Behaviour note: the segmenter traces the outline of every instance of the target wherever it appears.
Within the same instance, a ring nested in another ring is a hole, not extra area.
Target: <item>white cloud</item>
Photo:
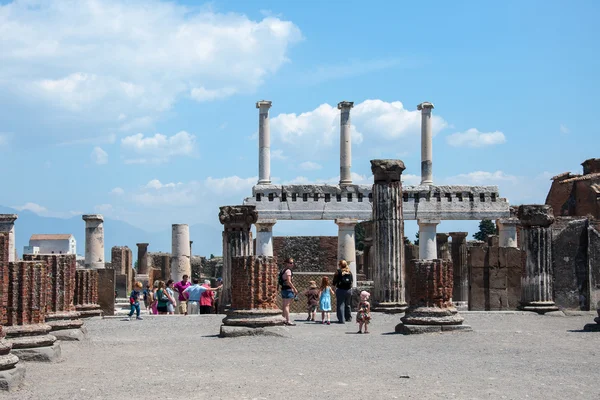
[[[563,134],[568,134],[570,133],[570,129],[565,125],[564,124],[560,124],[560,132]]]
[[[506,143],[506,137],[502,132],[498,131],[487,133],[483,133],[474,128],[471,128],[464,132],[453,133],[446,138],[448,144],[454,147],[482,147],[500,144]]]
[[[119,187],[114,187],[110,192],[111,195],[121,196],[122,195],[125,193],[124,189],[123,189]]]
[[[149,181],[145,188],[158,190],[164,188],[173,188],[179,185],[182,185],[182,183],[172,183],[174,182],[164,184],[159,181],[158,179],[154,179],[154,180]]]
[[[271,159],[278,160],[286,160],[288,157],[283,154],[283,150],[279,149],[275,149],[277,150],[271,150],[270,155]]]
[[[113,206],[110,204],[99,204],[101,205],[96,205],[94,208],[95,212],[101,213],[104,214],[109,214],[113,212],[114,210]]]
[[[504,183],[509,182],[515,183],[519,181],[519,177],[503,173],[505,172],[499,170],[494,172],[476,171],[464,174],[461,174],[443,179],[444,183],[459,185],[493,185],[504,182]]]
[[[300,30],[292,22],[270,16],[255,21],[242,14],[216,12],[207,7],[186,7],[171,2],[155,0],[135,0],[124,2],[115,0],[66,2],[61,0],[17,1],[0,6],[0,58],[2,65],[0,84],[4,92],[11,92],[27,102],[41,99],[51,105],[76,113],[84,113],[115,122],[115,114],[133,118],[167,110],[182,96],[189,96],[200,101],[218,99],[237,93],[252,92],[288,61],[287,54],[291,45],[303,39]]]
[[[230,176],[232,177],[218,178],[207,177],[204,183],[205,188],[212,192],[217,194],[234,193],[244,194],[239,199],[251,195],[251,188],[257,183],[258,177],[241,178],[237,176]]]
[[[299,167],[304,170],[318,170],[322,168],[323,167],[319,164],[314,162],[309,161],[305,161],[300,164]]]
[[[196,137],[184,131],[182,131],[170,137],[160,134],[156,134],[152,137],[145,137],[140,133],[121,139],[121,147],[125,150],[140,156],[137,158],[128,158],[124,161],[129,164],[142,163],[160,163],[165,162],[175,156],[194,156],[196,151]]]
[[[92,152],[91,154],[91,158],[93,162],[99,165],[106,164],[108,163],[108,153],[106,153],[103,149],[99,147],[95,147]]]
[[[13,206],[12,208],[17,209],[15,210],[22,211],[27,210],[33,212],[37,214],[42,214],[48,211],[47,208],[38,204],[30,202],[27,203],[21,206]]]
[[[419,185],[421,181],[421,176],[412,174],[403,174],[401,178],[402,184],[411,186],[415,185]]]

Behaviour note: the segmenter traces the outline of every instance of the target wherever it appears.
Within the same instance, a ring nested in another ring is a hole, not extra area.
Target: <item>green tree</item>
[[[134,268],[137,272],[138,267],[138,263],[137,259],[134,263]]]
[[[412,244],[411,240],[408,237],[404,237],[403,240],[405,245],[407,245]]]
[[[489,219],[485,219],[480,222],[479,227],[479,231],[474,234],[473,237],[477,240],[483,241],[487,241],[488,234],[489,235],[495,235],[497,232],[495,224]]]
[[[416,232],[415,238],[416,237],[414,244],[418,246],[419,244],[419,232]]]
[[[355,227],[355,246],[356,250],[363,251],[364,249],[365,229],[363,225],[361,224],[356,224]]]
[[[215,258],[214,254],[211,253],[210,255],[210,259],[214,259]]]

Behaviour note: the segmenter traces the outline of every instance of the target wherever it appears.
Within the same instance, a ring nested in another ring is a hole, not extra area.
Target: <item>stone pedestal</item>
[[[256,227],[256,255],[269,256],[273,256],[273,227],[277,221],[273,219],[269,219],[265,220],[258,220],[255,225]]]
[[[353,275],[353,287],[356,287],[357,283],[356,253],[355,246],[355,227],[358,222],[356,219],[336,219],[335,222],[338,226],[338,264],[340,260],[345,260]]]
[[[88,269],[76,269],[75,293],[74,302],[76,311],[80,313],[81,318],[86,318],[102,316],[102,311],[100,306],[98,303],[98,273],[96,270]]]
[[[521,284],[521,298],[519,308],[526,311],[534,311],[540,313],[558,310],[553,299],[552,239],[552,231],[550,227],[554,221],[552,209],[550,205],[524,205],[519,207],[518,215],[522,228],[522,248],[524,256]]]
[[[467,243],[466,238],[469,232],[450,232],[449,234],[452,239],[451,246],[451,257],[453,264],[453,296],[452,296],[454,304],[459,311],[468,311],[469,289],[469,277],[468,254]]]
[[[224,225],[223,240],[223,288],[220,299],[220,304],[221,312],[231,305],[232,297],[231,290],[232,268],[232,258],[235,257],[252,255],[253,251],[252,246],[252,240],[251,225],[257,222],[258,214],[254,206],[243,206],[226,206],[220,207],[219,220]]]
[[[287,336],[287,329],[283,328],[285,320],[276,304],[278,273],[278,267],[273,256],[240,256],[231,258],[231,307],[223,321],[221,328],[220,337],[227,337],[263,335]]]
[[[597,317],[593,320],[596,322],[592,324],[591,323],[584,326],[584,331],[591,332],[600,332],[600,309],[597,310],[598,317]]]
[[[412,260],[411,266],[412,272],[410,286],[410,306],[407,310],[405,316],[401,318],[401,323],[396,326],[396,333],[413,334],[452,331],[471,331],[471,327],[463,324],[464,318],[459,315],[452,302],[453,280],[453,269],[451,260]]]
[[[396,313],[404,312],[407,308],[405,297],[404,231],[402,212],[402,205],[403,201],[401,175],[405,167],[403,162],[399,160],[371,160],[371,168],[374,175],[373,198],[373,229],[374,277],[373,303],[372,310],[381,312]]]
[[[16,248],[15,245],[15,222],[18,217],[16,214],[0,214],[0,233],[8,233],[8,246],[7,253],[3,256],[7,258],[6,260],[0,259],[0,262],[4,261],[13,262],[15,261]]]
[[[104,239],[103,224],[103,216],[99,214],[89,214],[81,216],[86,225],[85,230],[85,267],[98,269],[105,268]]]

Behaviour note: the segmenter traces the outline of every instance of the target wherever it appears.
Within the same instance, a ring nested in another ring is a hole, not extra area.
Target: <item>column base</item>
[[[101,317],[103,314],[101,309],[99,305],[97,304],[85,304],[83,305],[76,305],[75,307],[77,312],[79,312],[82,318]]]
[[[59,360],[61,355],[61,348],[59,343],[55,343],[50,346],[39,347],[25,348],[13,349],[12,353],[19,357],[22,360],[28,361],[47,362],[53,362]]]
[[[468,301],[456,301],[452,303],[454,304],[454,305],[458,312],[459,311],[468,311]]]
[[[395,332],[407,335],[412,334],[439,333],[453,331],[458,331],[465,332],[472,331],[472,328],[468,325],[462,325],[464,324],[456,325],[408,325],[403,323],[399,323],[395,328]]]
[[[455,308],[419,307],[409,307],[404,317],[401,318],[401,322],[395,328],[395,333],[408,334],[439,333],[453,331],[472,331],[471,327],[467,325],[463,325],[464,318],[460,316]]]
[[[52,331],[52,335],[58,339],[56,340],[67,341],[82,341],[86,339],[87,335],[87,331],[84,327],[77,329],[64,329],[56,331]]]
[[[383,303],[378,303],[372,306],[371,311],[376,312],[380,312],[390,314],[395,314],[404,313],[408,308],[407,303],[389,303],[381,302]]]
[[[290,337],[291,337],[289,329],[283,326],[272,326],[259,328],[255,328],[242,326],[232,326],[222,325],[220,328],[220,332],[219,336],[223,338],[228,337],[260,336]]]
[[[0,390],[7,391],[11,391],[19,388],[23,381],[25,376],[26,369],[24,365],[20,364],[15,364],[14,366],[7,369],[0,370]],[[2,358],[7,356],[0,356],[0,365],[2,365]],[[18,357],[14,356],[17,360],[18,360]]]
[[[523,311],[529,311],[536,312],[540,314],[544,314],[545,313],[554,311],[558,311],[559,309],[554,302],[529,302],[527,303],[521,303],[518,308]]]
[[[254,309],[252,310],[237,310],[229,311],[226,317],[222,321],[225,326],[260,328],[276,326],[284,326],[285,320],[282,315],[282,311],[278,309],[270,310]]]

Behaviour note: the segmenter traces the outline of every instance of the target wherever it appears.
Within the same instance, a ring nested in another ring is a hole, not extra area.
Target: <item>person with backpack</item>
[[[352,321],[351,308],[351,292],[353,281],[353,275],[346,261],[341,259],[338,264],[339,268],[333,278],[333,284],[336,288],[335,294],[336,298],[336,311],[338,322],[342,324]]]
[[[285,319],[285,325],[290,326],[295,326],[296,324],[290,321],[290,305],[298,293],[292,281],[292,275],[293,277],[292,269],[294,265],[294,261],[291,257],[285,260],[284,267],[280,270],[278,283],[281,289],[282,305],[282,314]]]

